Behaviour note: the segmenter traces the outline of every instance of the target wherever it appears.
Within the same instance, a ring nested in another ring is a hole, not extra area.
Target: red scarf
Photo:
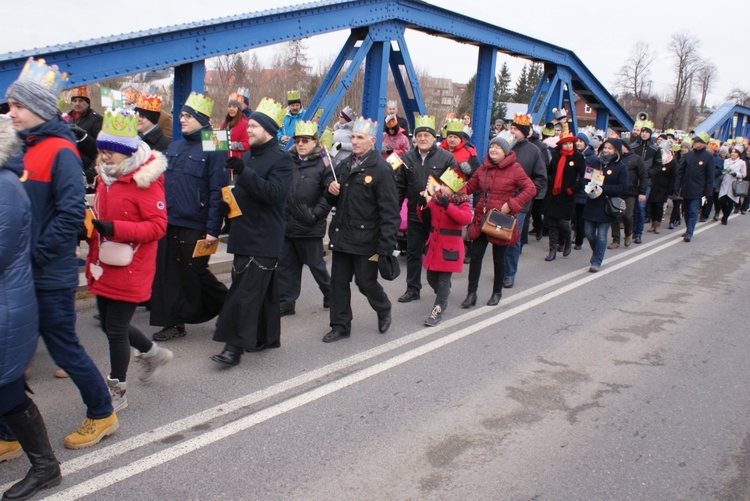
[[[565,165],[567,161],[567,157],[572,156],[576,149],[570,150],[566,150],[561,148],[559,152],[560,153],[560,157],[558,161],[552,193],[554,195],[560,194],[562,186],[562,181],[564,169]]]

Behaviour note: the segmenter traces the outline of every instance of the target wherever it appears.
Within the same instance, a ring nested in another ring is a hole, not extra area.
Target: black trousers
[[[487,246],[489,243],[484,234],[480,234],[478,238],[473,241],[469,271],[468,292],[476,292],[478,288],[479,279],[481,275],[482,263]],[[503,281],[505,273],[505,258],[506,246],[492,245],[494,273],[493,282],[493,293],[501,293]]]
[[[365,295],[371,307],[378,313],[385,313],[391,309],[391,303],[382,286],[377,282],[378,272],[378,263],[369,260],[369,256],[363,256],[334,251],[332,257],[331,280],[331,287],[334,292],[330,298],[330,326],[334,330],[350,333],[353,315],[351,305],[351,281],[353,276],[361,293]]]
[[[547,216],[545,219],[549,226],[549,250],[556,250],[560,242],[564,245],[571,240],[571,224],[570,220],[559,219]]]
[[[442,310],[445,310],[447,306],[447,301],[450,294],[452,272],[442,272],[427,270],[426,275],[427,281],[436,293],[436,298],[434,304],[440,306]]]
[[[322,238],[289,238],[285,236],[277,271],[277,278],[279,290],[280,305],[282,309],[289,308],[293,309],[301,291],[301,283],[303,264],[308,266],[324,298],[330,298],[331,280],[324,258]]]
[[[406,277],[407,289],[419,293],[422,287],[421,280],[421,275],[425,250],[425,244],[428,238],[430,231],[430,226],[414,220],[409,219],[407,229],[407,275]]]
[[[575,236],[574,243],[578,246],[582,246],[585,238],[584,222],[583,217],[583,211],[586,203],[575,203],[575,217],[574,221],[575,231]]]
[[[137,306],[136,303],[115,300],[98,295],[96,299],[102,328],[108,338],[110,350],[110,377],[125,382],[131,354],[130,346],[132,346],[144,354],[150,350],[153,344],[140,330],[129,324]]]

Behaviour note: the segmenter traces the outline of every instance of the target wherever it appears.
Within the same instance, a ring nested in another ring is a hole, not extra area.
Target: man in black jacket
[[[392,168],[374,147],[377,134],[377,123],[360,117],[354,124],[352,135],[352,155],[340,163],[336,169],[337,179],[329,184],[327,199],[337,209],[329,228],[330,248],[332,252],[331,287],[334,292],[330,298],[330,330],[323,338],[323,342],[329,343],[350,337],[352,317],[351,298],[351,281],[353,276],[359,289],[366,297],[371,307],[377,312],[379,333],[385,333],[391,325],[391,303],[382,286],[377,282],[378,270],[377,258],[391,255],[395,247],[399,221],[398,196]]]
[[[624,246],[629,247],[633,240],[634,220],[633,216],[636,205],[646,201],[646,191],[649,185],[649,176],[641,157],[633,153],[630,142],[626,138],[622,138],[622,157],[621,162],[626,166],[628,173],[628,189],[623,199],[626,203],[626,209],[621,221],[624,223]],[[611,224],[612,237],[612,241],[607,249],[614,249],[619,248],[621,241],[620,221]]]
[[[683,198],[686,228],[686,232],[683,236],[685,242],[691,241],[698,218],[701,206],[707,204],[713,193],[713,181],[714,177],[713,156],[705,147],[711,139],[706,132],[700,132],[693,137],[692,150],[683,157],[683,161],[679,164],[675,181],[674,192],[679,193]]]
[[[160,97],[156,95],[147,96],[143,94],[139,94],[137,98],[135,110],[138,114],[138,120],[137,127],[139,137],[153,150],[163,152],[167,149],[171,142],[163,133],[161,129],[158,125],[162,101]]]
[[[642,241],[642,236],[646,214],[646,205],[645,201],[650,193],[650,183],[651,173],[660,170],[662,166],[661,155],[657,146],[651,141],[653,126],[653,122],[649,121],[643,121],[635,123],[640,126],[640,132],[632,146],[632,152],[642,159],[648,176],[645,197],[642,202],[638,202],[635,207],[633,221],[633,242],[639,245]],[[634,125],[634,132],[636,128]]]
[[[102,126],[103,118],[90,107],[90,99],[87,86],[75,88],[70,90],[70,95],[72,108],[69,114],[70,118],[69,123],[77,126],[85,130],[91,137],[96,138],[101,130]]]
[[[446,170],[457,168],[457,164],[453,155],[446,150],[437,147],[436,141],[435,118],[431,116],[417,116],[415,124],[416,147],[408,151],[402,158],[403,164],[397,173],[397,181],[399,208],[405,199],[408,199],[407,242],[407,274],[406,278],[407,290],[397,301],[404,303],[420,299],[422,262],[426,242],[430,232],[430,221],[420,221],[417,215],[416,208],[420,195],[425,189],[430,175],[438,180]]]
[[[323,295],[323,306],[328,309],[330,294],[330,276],[325,264],[322,240],[325,234],[326,219],[331,207],[325,197],[325,193],[334,176],[329,164],[325,165],[318,142],[318,128],[315,122],[297,121],[293,138],[294,144],[289,152],[296,166],[292,183],[286,202],[286,230],[278,270],[278,278],[280,295],[280,316],[295,314],[295,303],[301,292],[301,277],[303,265],[308,266]]]
[[[239,364],[242,351],[252,352],[280,347],[280,315],[276,268],[282,247],[285,229],[285,203],[294,173],[294,161],[280,146],[276,135],[284,116],[281,105],[266,97],[251,115],[247,129],[251,149],[241,158],[232,157],[226,165],[237,173],[233,195],[242,214],[231,221],[227,251],[234,254],[232,282],[218,319],[213,339],[225,343],[222,353],[212,356],[213,361],[225,365],[233,366]]]

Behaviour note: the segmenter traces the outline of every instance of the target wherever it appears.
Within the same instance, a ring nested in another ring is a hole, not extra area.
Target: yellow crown
[[[280,127],[283,123],[285,112],[281,104],[278,103],[272,99],[264,97],[257,106],[255,112],[262,113],[270,118]]]
[[[316,112],[314,116],[314,117],[319,119],[323,116],[324,110],[325,112],[324,108],[319,108]]]
[[[68,80],[68,73],[60,73],[56,65],[50,66],[46,65],[45,60],[41,59],[35,60],[30,56],[17,79],[30,81],[36,83],[49,90],[56,95],[62,91]]]
[[[287,92],[287,100],[288,102],[297,101],[301,101],[301,95],[299,90],[293,90]]]
[[[230,102],[234,101],[239,103],[243,103],[244,99],[243,100],[243,95],[237,92],[235,92],[230,94],[228,98],[228,102]]]
[[[185,104],[187,106],[191,108],[197,112],[202,114],[210,118],[213,107],[213,100],[199,93],[191,92]]]
[[[356,132],[365,134],[371,137],[376,137],[378,130],[378,123],[374,122],[370,119],[364,119],[363,117],[359,117],[358,119],[354,121],[354,125],[352,131],[354,133]]]
[[[427,128],[435,130],[435,125],[436,121],[434,116],[426,115],[418,115],[415,119],[415,130],[419,128]]]
[[[296,122],[293,137],[307,136],[311,137],[315,137],[318,132],[318,127],[317,122],[300,120]]]
[[[140,95],[138,92],[131,88],[127,88],[122,91],[122,94],[125,101],[132,103],[137,103],[139,95]]]
[[[159,96],[155,95],[138,94],[136,100],[136,107],[147,111],[160,112],[161,108],[162,100]]]
[[[514,116],[513,122],[519,125],[526,126],[531,126],[532,119],[531,115],[527,114],[520,113],[516,113]]]
[[[464,125],[463,121],[458,119],[449,119],[446,123],[446,134],[452,134],[456,135],[461,136],[463,135]]]
[[[137,136],[137,113],[124,109],[120,109],[112,111],[108,109],[104,114],[101,131],[112,136],[131,138]]]
[[[72,99],[76,97],[83,98],[90,98],[87,86],[83,86],[79,87],[70,89],[70,98]]]

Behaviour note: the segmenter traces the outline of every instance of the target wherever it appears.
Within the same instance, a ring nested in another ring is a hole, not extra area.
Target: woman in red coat
[[[109,340],[111,370],[107,381],[112,397],[112,404],[116,412],[126,407],[126,377],[132,346],[141,352],[138,357],[144,364],[143,381],[150,381],[165,363],[172,359],[172,352],[158,346],[130,323],[137,304],[150,299],[158,241],[166,234],[167,218],[163,182],[163,175],[167,163],[165,157],[138,139],[134,125],[137,115],[126,110],[106,111],[102,129],[97,138],[97,146],[100,153],[97,162],[98,177],[93,208],[93,231],[89,239],[89,251],[86,264],[87,287],[96,297],[102,327]]]
[[[472,222],[468,232],[468,238],[472,241],[467,298],[462,303],[463,309],[476,305],[478,285],[484,254],[488,244],[492,244],[494,271],[493,292],[486,305],[493,306],[499,304],[502,293],[502,284],[505,272],[505,253],[506,247],[515,245],[519,235],[517,225],[511,241],[504,241],[489,237],[481,232],[481,223],[485,212],[494,208],[504,214],[515,215],[536,195],[536,187],[516,159],[516,154],[511,149],[511,144],[500,134],[490,141],[488,154],[479,168],[471,177],[464,189],[467,194],[473,194],[477,201]]]
[[[437,326],[442,321],[442,313],[446,308],[451,286],[451,278],[453,273],[459,273],[463,270],[464,252],[464,244],[461,230],[471,221],[472,211],[468,196],[464,193],[456,193],[445,184],[441,184],[433,190],[428,188],[426,195],[430,197],[423,210],[429,210],[431,227],[431,231],[426,242],[426,254],[423,261],[423,265],[427,271],[427,281],[436,293],[436,298],[431,314],[423,320],[426,326]],[[460,171],[456,170],[457,176],[461,176]]]
[[[240,102],[244,99],[238,93],[233,93],[229,96],[227,108],[227,114],[220,128],[228,131],[229,148],[228,157],[230,158],[234,157],[241,158],[246,151],[249,150],[249,136],[247,132],[248,122],[241,110]]]

